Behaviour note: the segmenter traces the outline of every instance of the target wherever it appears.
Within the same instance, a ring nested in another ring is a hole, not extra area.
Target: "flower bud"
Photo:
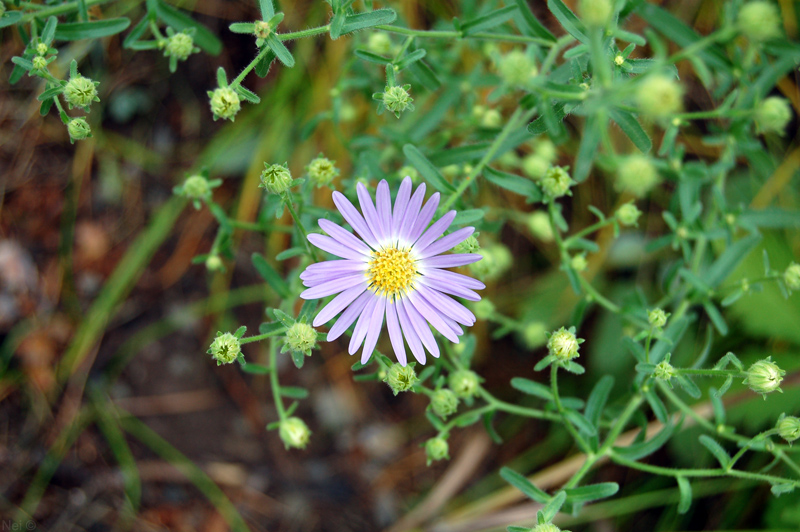
[[[377,32],[370,34],[367,43],[367,49],[371,52],[380,55],[388,56],[391,52],[392,44],[390,37],[384,32]]]
[[[279,435],[287,450],[293,448],[304,449],[309,441],[311,432],[303,420],[297,417],[290,417],[280,422],[279,427]]]
[[[181,189],[181,195],[191,199],[211,199],[211,187],[207,179],[202,175],[197,174],[189,177],[185,180]]]
[[[793,262],[786,268],[783,274],[783,280],[787,288],[792,291],[796,291],[800,290],[800,264]]]
[[[570,261],[570,267],[577,272],[581,272],[586,270],[588,266],[588,263],[584,254],[579,254],[572,257]]]
[[[395,396],[399,393],[411,390],[418,379],[414,368],[410,365],[404,366],[398,363],[394,363],[383,380],[387,383],[392,390]]]
[[[478,241],[473,234],[469,236],[469,237],[453,248],[453,253],[478,253],[481,249]]]
[[[205,262],[205,266],[208,271],[212,272],[221,270],[223,267],[223,263],[221,259],[218,255],[209,255]]]
[[[297,321],[286,331],[286,345],[291,351],[296,352],[303,353],[308,356],[312,349],[316,347],[316,343],[318,332],[309,324]]]
[[[313,159],[306,168],[310,180],[318,187],[330,185],[334,179],[339,175],[339,169],[335,167],[335,161],[331,161],[320,154],[317,158]]]
[[[398,172],[399,177],[403,178],[408,177],[412,180],[412,183],[417,183],[419,180],[419,172],[414,167],[410,166],[403,166]]]
[[[383,105],[398,118],[402,112],[407,110],[412,111],[414,110],[413,100],[409,93],[410,85],[406,85],[404,86],[398,86],[386,87],[382,97]]]
[[[513,263],[513,257],[510,251],[505,245],[498,243],[493,243],[477,251],[484,257],[480,261],[470,264],[470,270],[479,277],[490,280],[499,278],[510,268]]]
[[[173,57],[178,60],[185,60],[195,51],[194,42],[192,36],[184,32],[178,32],[168,37],[164,50],[164,56]]]
[[[443,419],[444,419],[456,412],[458,407],[459,402],[458,398],[453,391],[447,388],[443,388],[435,391],[431,396],[431,406],[435,414]]]
[[[495,306],[488,298],[484,297],[478,301],[470,303],[470,307],[478,320],[489,320],[494,314],[496,310]]]
[[[771,361],[771,356],[766,359],[755,362],[747,371],[744,382],[751,390],[762,395],[766,400],[766,394],[776,391],[782,392],[779,387],[780,383],[782,382],[785,371],[779,368],[775,363]]]
[[[579,9],[583,22],[588,26],[593,27],[604,27],[608,24],[613,12],[613,6],[610,0],[580,0]]]
[[[620,224],[624,226],[637,226],[638,219],[642,213],[633,202],[628,202],[619,207],[615,215]]]
[[[208,92],[210,99],[210,106],[215,121],[217,118],[227,119],[234,121],[236,114],[240,111],[241,105],[239,96],[234,90],[229,87],[219,87],[212,92]]]
[[[570,188],[574,183],[566,169],[566,168],[558,166],[551,166],[539,182],[545,197],[550,200],[559,198],[565,195],[571,195]]]
[[[96,88],[99,82],[94,82],[90,79],[79,74],[70,78],[64,88],[64,96],[71,110],[74,107],[82,108],[87,110],[93,101],[100,101],[97,92]]]
[[[800,438],[800,419],[793,416],[783,416],[779,421],[777,425],[778,433],[783,439],[790,443]]]
[[[72,143],[76,140],[82,140],[91,136],[91,129],[85,118],[79,117],[79,118],[71,118],[67,125],[67,129]]]
[[[427,465],[430,465],[434,461],[438,461],[444,459],[449,459],[449,445],[445,439],[441,437],[436,437],[428,440],[425,444],[425,448],[427,459]]]
[[[488,129],[495,129],[499,128],[502,124],[502,115],[498,110],[494,109],[487,109],[481,117],[481,126]]]
[[[657,170],[648,157],[644,155],[637,154],[626,157],[619,165],[617,171],[617,182],[620,189],[629,192],[637,197],[642,197],[658,184],[660,180]]]
[[[543,177],[551,165],[550,161],[540,155],[534,153],[525,157],[522,162],[522,170],[525,175],[533,179],[538,179]]]
[[[551,334],[547,343],[547,348],[550,354],[560,361],[565,362],[578,357],[579,345],[585,341],[582,339],[578,339],[575,334],[575,328],[571,326],[568,330],[563,327]]]
[[[551,523],[542,523],[544,524],[539,524],[534,527],[530,532],[561,532],[561,529],[555,525]]]
[[[517,87],[524,87],[528,85],[531,79],[537,75],[538,70],[534,62],[525,52],[518,50],[513,50],[501,58],[498,65],[498,71],[502,79],[506,84]]]
[[[257,39],[266,40],[272,32],[272,28],[268,21],[260,20],[254,23],[253,32]]]
[[[554,237],[553,229],[549,217],[547,213],[542,211],[536,211],[527,216],[527,225],[532,234],[536,237],[545,242],[549,242],[553,241]]]
[[[36,56],[31,60],[34,70],[39,71],[43,71],[47,69],[48,61],[44,57],[40,56]]]
[[[666,118],[679,111],[682,106],[683,91],[681,86],[673,79],[664,75],[657,75],[649,76],[640,83],[637,90],[636,97],[640,111],[644,115],[652,119],[661,119]]]
[[[529,349],[536,349],[544,345],[547,341],[547,329],[545,323],[536,321],[526,324],[521,331],[521,338],[525,346]]]
[[[449,376],[448,381],[449,388],[459,397],[464,398],[471,397],[477,393],[479,384],[479,378],[477,374],[470,370],[463,369],[452,372]]]
[[[263,188],[268,192],[274,194],[282,194],[290,189],[293,180],[290,172],[286,165],[274,164],[270,165],[265,162],[265,168],[262,172],[260,178],[260,183],[259,188]]]
[[[545,137],[546,138],[540,138],[533,146],[533,153],[551,163],[557,159],[558,155],[556,147],[552,141]]]
[[[654,308],[648,312],[648,321],[651,326],[657,329],[663,328],[666,325],[668,316],[669,316],[665,311],[660,308]]]
[[[46,43],[42,42],[41,42],[36,45],[36,51],[39,56],[43,56],[47,55],[49,48],[49,47]]]
[[[222,333],[218,332],[216,337],[213,341],[208,351],[217,362],[217,365],[228,364],[233,362],[237,359],[241,352],[241,347],[239,339],[230,332]]]
[[[655,378],[663,380],[668,381],[676,375],[674,368],[667,360],[664,360],[657,364],[653,374]]]
[[[788,100],[782,97],[773,96],[765,99],[758,104],[755,110],[755,121],[759,132],[764,133],[774,132],[782,134],[792,117],[792,113],[791,106]]]
[[[751,41],[758,42],[764,41],[781,35],[781,17],[775,5],[767,1],[752,1],[744,5],[740,10],[737,19],[737,23],[741,32]]]

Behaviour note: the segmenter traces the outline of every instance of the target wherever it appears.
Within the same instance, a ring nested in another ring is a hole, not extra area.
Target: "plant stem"
[[[282,422],[286,418],[286,414],[280,393],[280,386],[278,378],[277,363],[277,358],[276,354],[277,350],[276,342],[272,339],[269,343],[269,351],[270,383],[275,404],[279,418]]]
[[[286,332],[285,328],[263,334],[244,338],[240,339],[239,343],[242,345],[263,340],[264,339],[276,336],[280,336]]]
[[[50,16],[60,15],[63,14],[78,10],[78,1],[73,1],[49,8],[41,9],[34,13],[29,13],[22,16],[19,23],[25,23],[29,22],[35,18],[43,19]],[[87,8],[90,6],[110,2],[113,0],[85,0],[85,4]]]
[[[588,455],[591,454],[590,447],[583,437],[578,432],[566,416],[566,412],[562,404],[560,399],[557,380],[558,364],[554,362],[551,366],[551,388],[554,398],[554,402],[557,409],[566,428],[583,452]]]
[[[315,251],[311,246],[308,240],[308,234],[299,216],[294,207],[290,193],[285,193],[281,195],[282,201],[289,211],[297,227],[300,232],[306,249],[310,255],[315,261],[319,261]]]

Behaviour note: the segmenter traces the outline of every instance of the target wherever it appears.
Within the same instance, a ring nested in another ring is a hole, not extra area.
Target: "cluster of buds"
[[[660,308],[654,308],[648,312],[648,323],[653,329],[660,330],[666,325],[669,314]]]
[[[434,413],[441,418],[444,419],[456,412],[459,404],[458,396],[451,390],[447,388],[442,388],[433,392],[430,397],[431,402],[430,405]]]
[[[497,67],[498,72],[503,82],[510,86],[524,88],[528,86],[533,78],[538,74],[538,70],[532,58],[526,53],[520,50],[514,50],[500,57]]]
[[[653,120],[662,120],[667,119],[682,109],[683,89],[673,78],[663,74],[655,74],[645,78],[638,86],[636,96],[639,109],[642,115]]]
[[[286,333],[286,340],[281,352],[290,351],[296,354],[302,354],[306,356],[311,356],[311,351],[317,347],[317,340],[318,334],[316,330],[310,325],[301,321],[297,321],[289,327]]]
[[[572,195],[570,189],[575,183],[570,176],[567,168],[559,166],[551,166],[538,181],[540,187],[545,197],[545,202],[549,202],[566,195]]]

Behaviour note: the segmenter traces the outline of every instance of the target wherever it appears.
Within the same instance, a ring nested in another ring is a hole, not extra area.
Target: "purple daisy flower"
[[[344,218],[361,238],[326,219],[319,219],[319,226],[329,235],[311,234],[307,237],[313,245],[342,259],[311,264],[300,276],[307,289],[300,296],[305,299],[315,299],[337,294],[316,316],[312,324],[318,327],[343,312],[326,336],[329,342],[341,336],[350,325],[356,322],[349,346],[349,354],[353,354],[364,344],[361,360],[365,364],[375,348],[385,320],[394,351],[399,364],[407,365],[404,338],[415,358],[423,365],[426,360],[425,349],[437,358],[440,353],[429,324],[451,342],[458,343],[463,331],[460,325],[472,326],[476,316],[450,295],[477,302],[481,297],[473,290],[486,288],[480,281],[443,269],[467,265],[482,259],[480,254],[443,254],[470,236],[475,228],[467,226],[439,239],[452,223],[457,211],[450,211],[429,227],[439,203],[439,193],[433,194],[423,207],[425,184],[421,184],[412,195],[412,181],[407,176],[400,186],[393,207],[388,184],[384,179],[378,184],[376,205],[372,200],[365,186],[359,182],[357,192],[363,216],[343,194],[333,191],[333,201]]]

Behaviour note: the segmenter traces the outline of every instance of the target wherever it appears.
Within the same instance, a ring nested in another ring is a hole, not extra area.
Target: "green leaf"
[[[620,128],[639,150],[645,153],[649,152],[652,148],[652,141],[632,113],[615,108],[610,109],[611,118]]]
[[[416,78],[423,87],[430,91],[435,91],[441,86],[441,82],[431,68],[423,61],[418,61],[409,65],[408,71]]]
[[[276,255],[275,259],[278,261],[282,261],[292,257],[304,254],[307,250],[303,247],[292,247]]]
[[[696,385],[691,379],[686,376],[682,375],[678,375],[673,378],[679,383],[679,384],[687,394],[696,399],[701,398],[701,393],[699,389]]]
[[[778,497],[783,494],[793,492],[795,488],[795,484],[786,482],[784,483],[776,483],[771,486],[771,490],[772,494]]]
[[[85,39],[95,39],[117,34],[128,28],[130,24],[130,19],[123,17],[86,22],[60,23],[55,30],[55,39],[65,41],[73,41]]]
[[[566,501],[573,504],[588,502],[605,498],[615,495],[619,490],[619,485],[615,482],[603,482],[605,483],[592,484],[564,490],[567,495]]]
[[[249,362],[241,366],[242,371],[246,373],[254,374],[259,375],[265,375],[271,372],[271,368],[270,367],[254,363],[249,363]]]
[[[545,114],[544,114],[531,122],[527,127],[528,132],[533,135],[538,135],[547,131],[550,127]],[[565,111],[565,105],[563,102],[557,103],[552,107],[552,112],[555,118],[558,122],[563,121],[567,114]]]
[[[273,51],[270,48],[262,57],[258,62],[255,67],[255,71],[258,76],[262,78],[267,76],[272,63],[276,57]]]
[[[267,38],[267,44],[278,59],[280,61],[286,66],[290,68],[295,65],[295,60],[290,51],[286,47],[278,38],[274,33],[271,33]]]
[[[403,57],[402,59],[395,64],[396,70],[402,70],[408,67],[412,64],[426,56],[426,50],[422,49],[418,49]]]
[[[260,97],[248,89],[241,85],[237,85],[235,90],[241,97],[249,102],[256,104],[260,103],[261,100]]]
[[[237,22],[229,24],[229,30],[234,33],[243,34],[250,34],[254,33],[255,25],[254,23],[242,22]]]
[[[704,310],[715,327],[722,336],[726,336],[729,331],[726,321],[715,305],[709,301],[704,301],[703,306]]]
[[[55,32],[58,24],[57,18],[54,16],[50,16],[47,20],[46,24],[42,31],[41,35],[41,39],[45,44],[49,45],[53,40],[55,36]]]
[[[346,16],[341,27],[340,35],[344,35],[356,31],[362,30],[379,25],[390,24],[396,20],[397,16],[396,12],[392,9],[385,8]]]
[[[595,385],[587,400],[586,407],[584,411],[585,416],[593,426],[598,427],[602,412],[605,406],[614,383],[614,378],[610,375],[604,375]]]
[[[602,135],[606,128],[607,120],[602,113],[603,120],[599,120],[600,114],[587,117],[583,130],[580,144],[576,158],[572,177],[576,182],[581,183],[587,178],[592,167]]]
[[[550,496],[536,486],[524,476],[507,467],[503,467],[500,471],[500,476],[508,483],[520,491],[525,495],[536,502],[544,504],[550,501]]]
[[[282,298],[288,298],[291,294],[291,290],[286,282],[278,273],[266,260],[260,253],[253,253],[251,260],[256,270],[272,289]]]
[[[692,491],[690,482],[684,476],[677,476],[676,479],[679,488],[680,496],[678,507],[678,514],[685,514],[690,508],[692,500]]]
[[[62,93],[64,89],[60,86],[50,88],[41,93],[37,98],[40,101],[44,101],[52,98]]]
[[[758,245],[761,240],[761,235],[755,234],[741,239],[726,247],[725,251],[722,253],[703,276],[704,281],[711,287],[718,287],[736,269],[744,258]]]
[[[800,228],[800,211],[790,211],[778,208],[771,207],[760,210],[749,210],[745,211],[738,216],[737,221],[743,225],[748,225],[759,228]]]
[[[380,55],[365,50],[359,49],[354,50],[354,55],[359,58],[366,61],[373,63],[384,65],[391,63],[392,59],[384,57]]]
[[[281,323],[277,322],[262,322],[259,327],[259,334],[264,334],[275,333],[279,331],[283,331],[287,328]]]
[[[659,421],[666,424],[670,418],[667,410],[660,398],[654,391],[653,389],[649,389],[644,393],[646,401],[647,401],[656,417]]]
[[[443,193],[455,191],[455,187],[447,181],[444,178],[439,171],[422,153],[418,148],[411,144],[407,144],[403,146],[403,151],[406,157],[409,161],[420,173],[423,178],[438,191]]]
[[[181,31],[185,29],[194,28],[195,32],[193,38],[196,45],[208,53],[214,55],[218,55],[222,49],[222,43],[213,32],[186,14],[161,0],[156,2],[156,16],[169,26],[173,27],[176,31]]]
[[[464,414],[455,419],[456,426],[461,427],[466,427],[472,425],[481,419],[481,414],[477,412],[473,411]]]
[[[566,31],[581,42],[588,43],[588,39],[583,24],[571,10],[560,0],[548,0],[547,4],[549,9]]]
[[[464,36],[467,36],[487,30],[500,25],[511,19],[518,8],[516,5],[510,5],[505,7],[495,10],[485,15],[477,17],[469,21],[465,22],[461,25],[461,31]]]
[[[454,225],[462,225],[472,223],[481,220],[485,215],[485,211],[482,209],[468,209],[458,212],[454,219],[452,223]]]
[[[537,185],[529,179],[513,174],[494,169],[490,167],[485,167],[484,174],[487,180],[495,185],[530,199],[532,201],[537,201],[541,199],[542,195],[541,191]]]
[[[545,522],[550,522],[561,509],[566,500],[567,496],[565,491],[559,491],[546,505],[541,511]]]
[[[345,18],[345,13],[342,11],[337,11],[334,15],[330,23],[330,28],[329,32],[332,40],[337,40],[341,36],[342,32],[342,28],[344,24]]]
[[[553,35],[535,16],[531,10],[527,0],[513,0],[518,8],[519,17],[515,17],[515,21],[520,31],[524,34],[549,40],[554,42],[557,40]]]
[[[40,115],[42,116],[46,116],[49,112],[54,104],[54,99],[52,98],[47,100],[43,101],[40,107]]]
[[[262,20],[267,21],[271,20],[275,14],[273,2],[272,0],[259,0],[259,6],[262,18]]]
[[[293,399],[303,399],[307,398],[309,394],[308,390],[300,387],[288,386],[280,386],[280,394],[281,396]]]
[[[134,43],[136,43],[148,28],[150,20],[148,17],[143,17],[126,36],[123,42],[123,48],[129,49],[133,49]]]
[[[635,461],[650,455],[657,451],[670,440],[676,427],[671,422],[667,422],[661,430],[653,437],[649,440],[640,443],[636,443],[626,447],[614,447],[612,451],[623,458]]]
[[[302,369],[305,359],[305,354],[301,352],[291,351],[290,355],[294,364],[298,369]]]
[[[10,26],[16,24],[22,17],[22,11],[7,11],[0,19],[0,28]]]
[[[296,322],[294,318],[280,309],[274,308],[276,309],[270,309],[275,318],[284,325],[287,329],[294,325]]]
[[[493,419],[495,412],[493,409],[493,411],[485,412],[482,416],[484,427],[490,437],[495,443],[499,445],[503,443],[503,441],[499,434],[496,431],[493,425]],[[429,369],[433,369],[432,367]]]
[[[540,383],[521,377],[516,377],[511,379],[511,386],[516,389],[526,394],[538,397],[547,401],[553,401],[553,396],[550,388]]]
[[[15,64],[29,71],[33,69],[33,65],[31,61],[23,57],[15,56],[10,60]]]
[[[731,457],[718,442],[709,436],[705,435],[701,435],[699,438],[700,443],[711,452],[723,468],[727,468],[731,461]]]
[[[593,436],[597,434],[595,427],[581,414],[575,410],[565,409],[564,413],[567,419],[582,433],[588,436]]]

